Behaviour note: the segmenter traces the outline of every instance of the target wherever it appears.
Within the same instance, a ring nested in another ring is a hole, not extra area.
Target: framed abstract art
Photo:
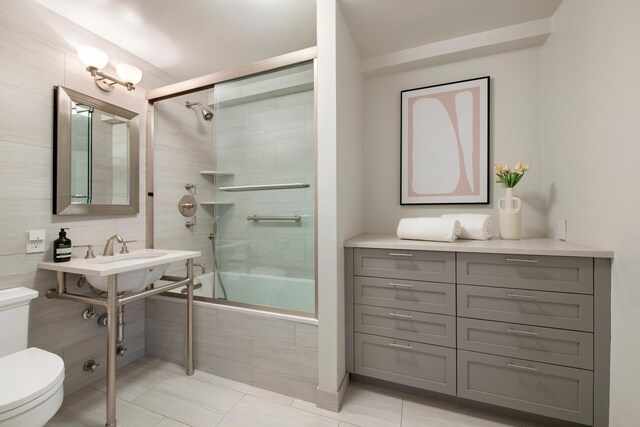
[[[490,76],[401,91],[401,205],[462,204],[489,204],[489,98]]]

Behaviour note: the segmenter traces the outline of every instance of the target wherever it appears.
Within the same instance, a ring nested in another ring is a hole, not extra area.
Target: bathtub
[[[234,272],[220,272],[220,277],[224,285],[228,301],[249,304],[264,306],[267,311],[269,307],[276,307],[298,311],[314,313],[315,309],[314,299],[315,295],[314,280],[259,274],[254,274]],[[201,283],[203,286],[194,291],[194,296],[210,298],[214,297],[214,282],[215,284],[215,298],[222,298],[224,294],[220,285],[214,278],[214,272],[195,277],[195,284]],[[180,293],[181,289],[175,289],[170,292]]]

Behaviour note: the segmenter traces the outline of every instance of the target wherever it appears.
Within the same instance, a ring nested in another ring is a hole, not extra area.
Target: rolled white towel
[[[442,215],[442,218],[459,221],[462,228],[459,238],[463,239],[486,240],[491,238],[492,220],[490,215],[482,214],[449,214],[445,215]]]
[[[455,241],[461,231],[461,227],[460,222],[456,220],[434,217],[425,217],[421,218],[404,218],[400,220],[397,231],[397,236],[402,239],[438,241],[451,242]]]

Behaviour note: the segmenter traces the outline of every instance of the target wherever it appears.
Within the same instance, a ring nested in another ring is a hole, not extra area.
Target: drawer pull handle
[[[531,331],[524,331],[513,329],[508,329],[507,331],[510,333],[515,334],[531,336],[535,336],[539,335],[539,333]]]
[[[534,263],[538,263],[539,261],[535,259],[529,259],[511,258],[506,258],[506,261],[511,262],[515,262]]]
[[[414,255],[410,253],[401,253],[389,252],[388,254],[389,256],[404,257],[411,257]]]
[[[513,363],[507,363],[507,366],[511,368],[529,371],[538,371],[538,369],[533,367],[527,366],[518,365]]]
[[[412,319],[413,317],[414,316],[410,315],[395,313],[391,312],[390,314],[389,312],[389,316],[400,318],[408,319]]]
[[[527,295],[517,294],[508,293],[507,296],[513,298],[517,299],[534,300],[540,299],[540,297],[531,295]]]
[[[405,288],[409,289],[413,287],[412,286],[411,284],[407,284],[395,283],[390,282],[389,285],[389,286],[401,288]]]
[[[389,346],[406,349],[413,349],[413,347],[409,345],[405,345],[394,343],[389,343]]]

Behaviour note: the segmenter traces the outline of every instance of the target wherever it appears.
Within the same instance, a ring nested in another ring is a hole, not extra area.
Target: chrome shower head
[[[185,106],[190,109],[194,106],[199,106],[201,110],[203,117],[206,121],[211,121],[213,118],[213,113],[204,107],[203,106],[200,102],[193,102],[185,101]]]

